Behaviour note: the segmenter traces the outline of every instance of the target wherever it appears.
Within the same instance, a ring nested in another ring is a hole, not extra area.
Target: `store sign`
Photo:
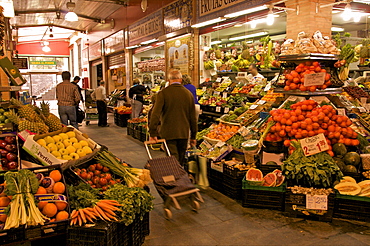
[[[15,66],[19,69],[28,69],[28,58],[13,58],[12,61],[14,65]]]
[[[121,30],[110,36],[104,39],[104,53],[106,54],[110,54],[118,51],[123,50],[124,46],[124,32],[125,31]]]
[[[161,71],[165,71],[165,58],[161,58],[157,59],[152,59],[140,62],[137,63],[138,70],[139,68],[141,72],[146,72]]]
[[[265,0],[247,0],[249,1],[241,0],[198,0],[197,3],[197,23],[205,21],[219,17],[223,17],[224,15],[254,7],[260,5],[262,5],[271,1]]]
[[[55,66],[56,65],[56,61],[30,61],[30,65],[51,65]]]
[[[140,20],[129,27],[129,46],[136,45],[140,43],[141,42],[156,38],[162,35],[163,33],[163,24],[162,11],[160,10]]]
[[[305,157],[306,156],[310,156],[324,151],[329,150],[329,146],[324,135],[325,134],[320,133],[320,134],[310,137],[302,139],[300,141],[301,146],[304,152]]]
[[[167,34],[181,29],[192,25],[193,15],[193,8],[192,1],[190,0],[179,0],[165,7],[164,8],[164,23],[165,33]]]
[[[186,36],[188,37],[179,38],[174,40],[167,41],[166,44],[166,50],[168,59],[167,60],[167,64],[166,68],[168,72],[171,69],[176,69],[180,70],[182,74],[189,74],[191,69],[192,66],[193,68],[194,58],[193,53],[194,51],[193,44],[192,40],[190,36]]]

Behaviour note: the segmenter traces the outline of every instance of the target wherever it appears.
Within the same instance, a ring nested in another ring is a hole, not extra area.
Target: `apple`
[[[76,153],[80,156],[78,157],[82,157],[86,156],[86,152],[82,149],[77,149]]]
[[[74,137],[69,139],[72,144],[77,143],[78,143],[78,142],[77,138]]]
[[[92,149],[90,147],[86,146],[85,145],[82,149],[84,150],[86,154],[88,154],[92,153]]]
[[[68,139],[69,138],[67,134],[65,133],[60,133],[59,136],[64,140]]]
[[[77,149],[82,149],[82,145],[80,143],[76,142],[77,143],[73,143],[73,147],[75,147]]]
[[[43,139],[39,139],[36,141],[39,145],[44,146],[48,145],[47,144],[45,140]]]
[[[0,139],[0,148],[5,148],[6,144],[7,145],[9,144],[4,140]]]
[[[0,149],[0,156],[2,157],[6,157],[6,156],[9,152],[8,151],[4,149]]]
[[[52,151],[51,154],[55,156],[57,158],[61,158],[61,153],[58,151]]]
[[[72,157],[68,154],[69,155],[64,155],[63,154],[62,159],[67,160],[72,160]]]
[[[54,139],[50,136],[46,136],[44,139],[46,143],[46,144],[55,143]]]
[[[61,142],[56,142],[56,145],[58,149],[60,149],[65,148],[64,144]]]
[[[75,138],[76,136],[75,132],[74,131],[70,131],[65,134],[70,138]]]
[[[63,142],[66,148],[67,148],[67,147],[72,145],[71,141],[68,139],[64,139]]]
[[[80,158],[80,156],[76,153],[71,153],[70,155],[72,159],[72,160],[76,160]],[[86,174],[87,174],[87,173],[86,172]]]
[[[66,149],[69,153],[70,154],[77,152],[76,151],[76,149],[71,145],[69,146],[67,146]]]
[[[17,169],[18,167],[18,163],[14,161],[10,161],[12,162],[8,162],[7,167],[8,165],[8,169],[12,170],[13,169]]]
[[[16,142],[16,138],[13,136],[6,136],[4,140],[8,143],[11,144],[15,143]]]
[[[62,142],[63,139],[61,139],[63,138],[58,135],[56,135],[52,137],[54,139],[55,143]]]
[[[0,163],[3,168],[3,169],[7,169],[8,167],[7,168],[8,160],[5,158],[1,158],[0,161]]]
[[[17,160],[17,155],[13,153],[8,153],[6,157],[9,162],[11,162]]]
[[[5,147],[5,148],[8,152],[12,152],[16,151],[16,146],[13,144],[7,144]]]
[[[58,148],[55,143],[50,143],[46,146],[49,148],[49,152],[56,151],[58,150]]]
[[[63,157],[63,155],[68,155],[69,153],[69,151],[64,148],[60,149],[59,150],[59,151]]]
[[[82,140],[78,142],[80,143],[82,147],[87,146],[88,146],[88,142],[86,140]]]

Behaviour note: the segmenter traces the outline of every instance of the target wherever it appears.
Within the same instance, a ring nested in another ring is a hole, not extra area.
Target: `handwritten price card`
[[[307,209],[322,210],[328,210],[328,197],[325,195],[316,195],[312,196],[308,194],[306,196],[306,207]]]
[[[304,86],[312,86],[323,85],[325,81],[325,79],[326,73],[315,73],[313,74],[306,74],[304,77]]]
[[[312,137],[305,138],[300,140],[301,146],[304,152],[305,156],[310,156],[324,151],[329,150],[329,146],[324,135],[324,134],[321,133]]]

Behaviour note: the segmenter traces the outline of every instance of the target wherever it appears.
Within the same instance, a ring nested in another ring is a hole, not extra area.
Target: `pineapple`
[[[10,110],[8,114],[8,119],[15,124],[18,125],[18,129],[19,131],[28,130],[35,133],[39,133],[40,132],[39,128],[41,128],[36,124],[40,124],[39,123],[33,122],[26,119],[25,120],[21,120],[21,119],[17,113],[16,114],[14,110]]]
[[[50,112],[49,104],[43,101],[41,104],[41,109],[43,117],[44,115],[44,120],[45,124],[49,127],[49,129],[51,132],[59,130],[63,127],[62,126],[60,119],[58,117],[51,113]]]
[[[27,105],[25,105],[20,101],[14,98],[10,98],[10,103],[18,108],[18,113],[19,117],[24,118],[30,121],[34,121],[42,123],[43,121],[38,115],[35,111],[34,106],[29,104]]]

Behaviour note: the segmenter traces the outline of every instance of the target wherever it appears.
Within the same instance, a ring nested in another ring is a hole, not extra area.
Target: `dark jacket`
[[[129,93],[129,98],[132,99],[133,99],[133,96],[136,95],[136,99],[134,99],[143,103],[144,99],[143,100],[143,95],[146,94],[146,88],[142,85],[134,85],[134,86],[130,88]]]
[[[80,96],[82,102],[84,102],[84,100],[82,94],[82,90],[80,86],[76,83],[74,82],[70,82],[73,84],[77,86]]]
[[[160,135],[163,138],[167,140],[180,139],[189,139],[189,130],[191,131],[190,139],[195,139],[197,128],[195,108],[193,95],[184,87],[180,84],[172,84],[158,93],[149,124],[150,137],[156,137]],[[159,134],[156,127],[161,123],[160,133]]]

